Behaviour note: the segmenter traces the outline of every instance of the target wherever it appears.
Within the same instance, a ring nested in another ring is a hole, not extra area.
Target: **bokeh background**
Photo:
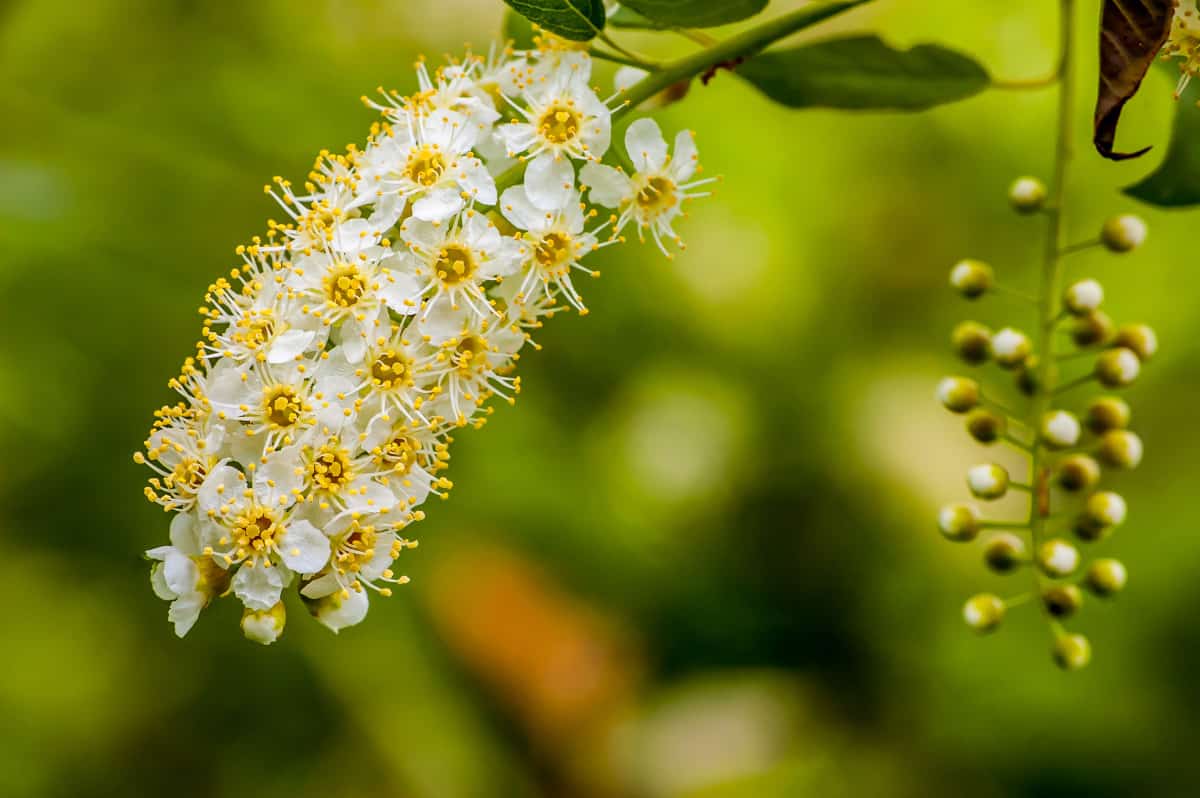
[[[1096,659],[1086,672],[1063,675],[1048,661],[1049,633],[1031,606],[1013,613],[1000,634],[978,640],[958,620],[961,601],[976,590],[1023,591],[983,571],[977,547],[944,544],[933,527],[939,504],[964,497],[963,469],[984,457],[931,397],[938,376],[958,370],[946,342],[959,318],[1029,326],[1028,309],[999,299],[965,307],[944,285],[948,266],[963,255],[990,259],[1009,285],[1032,288],[1043,225],[1007,210],[1004,190],[1014,176],[1049,172],[1053,91],[995,92],[921,116],[785,112],[726,74],[659,116],[667,129],[695,128],[706,167],[726,181],[683,225],[688,253],[667,263],[648,245],[605,250],[602,279],[587,285],[591,316],[557,318],[538,336],[545,350],[524,359],[522,400],[455,444],[452,499],[432,507],[402,565],[414,582],[336,639],[292,604],[286,636],[267,650],[242,640],[234,601],[218,602],[182,642],[174,637],[138,554],[165,539],[166,518],[139,493],[145,474],[129,460],[199,329],[195,310],[209,281],[233,264],[232,250],[277,212],[260,188],[272,175],[303,176],[316,150],[362,141],[373,116],[357,99],[380,83],[410,91],[413,59],[486,43],[500,30],[501,0],[10,0],[0,3],[0,652],[0,795],[503,798],[772,798],[776,796],[1195,796],[1200,657],[1200,537],[1196,533],[1200,304],[1193,289],[1198,214],[1141,210],[1116,190],[1150,170],[1159,153],[1126,165],[1102,162],[1087,146],[1097,15],[1093,3],[1080,3],[1082,87],[1069,223],[1073,238],[1089,238],[1108,214],[1139,209],[1151,223],[1150,243],[1133,256],[1073,255],[1068,274],[1102,279],[1114,317],[1155,324],[1164,349],[1130,397],[1149,453],[1143,468],[1116,481],[1132,506],[1132,520],[1106,546],[1129,564],[1131,588],[1109,607],[1092,600],[1075,627],[1092,637]],[[1002,78],[1038,77],[1052,67],[1053,3],[878,0],[817,32],[877,30],[901,45],[931,40],[975,54]],[[1131,146],[1165,141],[1171,112],[1168,82],[1157,74],[1131,106],[1123,135]],[[662,55],[689,44],[634,36],[625,40]]]

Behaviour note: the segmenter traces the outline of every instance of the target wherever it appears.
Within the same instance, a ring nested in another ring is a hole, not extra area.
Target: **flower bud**
[[[1020,177],[1011,184],[1008,194],[1009,202],[1018,213],[1029,214],[1036,212],[1043,207],[1047,194],[1047,190],[1044,184],[1036,178],[1030,177]]]
[[[1101,460],[1107,464],[1117,468],[1130,469],[1135,468],[1140,464],[1143,454],[1143,445],[1139,435],[1127,430],[1113,430],[1104,434],[1101,438],[1098,450],[1098,454]]]
[[[1148,361],[1157,352],[1158,346],[1157,336],[1152,327],[1142,324],[1123,325],[1117,332],[1113,342],[1117,346],[1128,348],[1135,353],[1142,362]]]
[[[1104,292],[1100,283],[1093,279],[1086,279],[1074,283],[1067,288],[1064,294],[1063,302],[1065,309],[1073,315],[1081,316],[1097,310],[1103,302]]]
[[[980,513],[974,506],[965,504],[946,505],[940,510],[938,518],[938,526],[942,535],[949,540],[957,542],[967,542],[973,540],[978,534],[980,527]]]
[[[992,287],[994,278],[993,271],[990,265],[974,259],[966,259],[957,263],[950,272],[950,285],[958,291],[967,299],[975,299],[983,295]]]
[[[984,562],[989,569],[997,573],[1007,573],[1013,571],[1025,562],[1027,556],[1024,541],[1017,535],[1010,533],[1000,533],[991,537],[987,542],[984,548]]]
[[[1016,371],[1015,376],[1015,384],[1017,388],[1023,395],[1033,397],[1038,391],[1039,384],[1038,365],[1038,359],[1037,355],[1030,355]]]
[[[1072,339],[1078,347],[1083,348],[1103,343],[1109,340],[1115,334],[1115,325],[1109,317],[1101,311],[1093,311],[1077,317],[1072,327],[1071,332]]]
[[[1124,564],[1115,559],[1099,559],[1093,562],[1086,575],[1085,584],[1094,595],[1101,597],[1109,597],[1121,591],[1127,582],[1127,572]]]
[[[1049,448],[1056,449],[1069,448],[1077,444],[1081,433],[1081,425],[1077,418],[1071,413],[1060,410],[1047,412],[1043,417],[1040,432],[1041,439]]]
[[[1043,604],[1050,615],[1057,618],[1066,618],[1072,616],[1082,605],[1082,591],[1075,585],[1069,584],[1051,586],[1044,591],[1042,595]]]
[[[998,364],[1006,368],[1015,368],[1021,365],[1029,356],[1032,350],[1031,342],[1026,335],[1012,328],[1006,327],[995,334],[991,340],[991,354]]]
[[[980,499],[989,500],[1000,498],[1007,492],[1009,481],[1008,472],[1001,466],[994,464],[984,464],[970,467],[967,474],[968,485],[973,495]]]
[[[1063,577],[1068,576],[1078,568],[1080,561],[1079,551],[1069,542],[1060,538],[1055,538],[1042,543],[1037,552],[1037,561],[1042,570],[1051,577]]]
[[[1095,434],[1100,435],[1111,430],[1126,428],[1130,422],[1131,412],[1129,405],[1124,401],[1115,397],[1099,397],[1089,404],[1086,415],[1086,426]]]
[[[1060,487],[1067,491],[1076,492],[1090,489],[1099,481],[1101,474],[1101,467],[1094,458],[1083,454],[1075,454],[1064,458],[1058,465],[1057,481]]]
[[[976,407],[980,400],[980,387],[976,381],[961,377],[946,377],[938,384],[937,393],[939,401],[950,411],[956,413],[964,413]]]
[[[1140,371],[1140,361],[1135,352],[1127,348],[1121,347],[1104,352],[1097,360],[1095,366],[1095,375],[1104,386],[1112,388],[1128,386],[1135,381]]]
[[[248,608],[244,609],[241,625],[244,634],[249,640],[265,645],[269,645],[276,641],[283,632],[286,621],[285,605],[281,601],[269,610],[259,611]]]
[[[1101,231],[1101,240],[1105,247],[1114,252],[1122,253],[1130,251],[1138,247],[1145,241],[1147,234],[1147,225],[1139,216],[1127,214],[1110,218],[1104,224]]]
[[[1053,657],[1056,663],[1065,670],[1072,671],[1081,669],[1089,663],[1091,658],[1091,650],[1089,641],[1081,634],[1063,634],[1056,639],[1053,650]]]
[[[955,327],[952,333],[952,345],[956,353],[967,363],[973,365],[978,365],[987,361],[991,355],[991,331],[983,325],[972,321],[964,321]]]
[[[993,594],[984,593],[973,596],[963,605],[963,619],[971,629],[981,634],[993,631],[1001,622],[1005,615],[1006,607],[1003,601]]]
[[[1074,530],[1078,538],[1086,542],[1094,542],[1107,536],[1113,527],[1123,523],[1127,515],[1127,506],[1121,495],[1111,492],[1098,492],[1089,497],[1082,514],[1076,522]]]
[[[1007,421],[1004,416],[986,409],[977,409],[968,414],[966,422],[966,427],[969,434],[977,441],[984,444],[990,444],[1000,439],[1005,433],[1007,429]]]

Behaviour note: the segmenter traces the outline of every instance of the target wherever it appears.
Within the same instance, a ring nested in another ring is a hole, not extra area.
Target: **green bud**
[[[1135,352],[1127,348],[1122,347],[1109,350],[1100,355],[1095,364],[1095,375],[1104,386],[1112,388],[1128,386],[1135,381],[1140,371],[1140,361]]]
[[[1076,316],[1083,316],[1097,310],[1103,302],[1104,292],[1100,283],[1093,279],[1086,279],[1074,283],[1067,288],[1064,294],[1063,305],[1067,311]]]
[[[1026,560],[1026,548],[1023,540],[1017,535],[1010,533],[998,533],[989,538],[984,548],[984,562],[989,569],[997,573],[1008,573],[1020,567]]]
[[[1071,492],[1076,492],[1091,489],[1099,481],[1101,474],[1101,467],[1094,458],[1083,454],[1076,454],[1065,457],[1058,465],[1057,481],[1060,487]]]
[[[952,345],[956,353],[967,363],[973,365],[978,365],[987,361],[991,355],[991,330],[984,325],[971,321],[964,321],[955,327],[952,333]]]
[[[1125,501],[1119,494],[1109,491],[1102,491],[1094,494],[1087,499],[1084,513],[1088,520],[1097,525],[1111,527],[1122,524],[1127,516],[1127,505]]]
[[[1123,589],[1127,581],[1127,572],[1124,564],[1115,559],[1099,559],[1093,562],[1086,575],[1085,584],[1094,595],[1101,597],[1111,597]]]
[[[1158,343],[1156,334],[1152,328],[1143,324],[1131,324],[1122,326],[1117,332],[1113,342],[1115,346],[1119,346],[1127,348],[1134,352],[1142,362],[1146,362],[1154,356],[1158,348]]]
[[[1089,663],[1091,658],[1091,650],[1089,641],[1081,634],[1063,634],[1057,638],[1052,652],[1054,660],[1064,670],[1073,671],[1081,669]]]
[[[241,625],[244,635],[250,640],[265,645],[269,645],[276,641],[282,633],[286,622],[286,612],[284,604],[281,600],[271,609],[263,611],[258,611],[248,608],[244,609]]]
[[[1128,252],[1140,246],[1145,240],[1147,236],[1147,225],[1140,217],[1126,214],[1110,218],[1104,224],[1101,231],[1101,241],[1111,251],[1121,253]]]
[[[977,594],[966,601],[963,608],[963,619],[971,629],[981,634],[993,631],[1001,622],[1005,615],[1006,607],[1003,601],[993,594]]]
[[[1005,368],[1016,368],[1022,365],[1030,355],[1032,348],[1032,344],[1026,335],[1015,329],[1006,327],[995,334],[991,340],[991,350],[992,356],[998,364]]]
[[[1010,204],[1019,214],[1030,214],[1036,212],[1043,207],[1047,194],[1046,186],[1037,178],[1029,177],[1020,177],[1010,185],[1008,196]]]
[[[1002,415],[986,409],[977,409],[968,414],[966,422],[966,427],[969,434],[977,441],[984,444],[991,444],[998,440],[1005,434],[1007,427],[1007,419]]]
[[[981,261],[970,259],[966,259],[957,263],[950,272],[950,285],[968,299],[975,299],[986,293],[993,286],[994,276],[991,266]]]
[[[1078,347],[1084,348],[1104,343],[1110,339],[1115,333],[1115,326],[1110,318],[1101,311],[1093,311],[1076,318],[1071,330],[1072,339]]]
[[[1026,360],[1015,372],[1015,383],[1018,390],[1024,395],[1032,397],[1037,393],[1039,384],[1038,369],[1038,359],[1037,355],[1031,355]]]
[[[1055,410],[1047,413],[1043,416],[1040,430],[1040,437],[1047,447],[1053,449],[1060,449],[1069,448],[1077,444],[1081,433],[1081,425],[1077,418],[1069,412],[1060,410]]]
[[[1075,585],[1069,584],[1051,586],[1044,591],[1042,595],[1043,604],[1050,615],[1057,618],[1067,618],[1075,614],[1082,604],[1082,591]]]
[[[1060,538],[1055,538],[1043,542],[1039,547],[1037,553],[1037,563],[1047,575],[1058,578],[1068,576],[1078,568],[1080,563],[1080,556],[1078,550],[1069,542]]]
[[[1107,464],[1117,468],[1130,469],[1137,467],[1140,463],[1143,455],[1143,445],[1139,435],[1127,430],[1112,430],[1101,436],[1098,452],[1100,459]]]
[[[974,539],[978,535],[980,528],[980,513],[974,506],[965,504],[955,504],[943,507],[939,512],[938,521],[939,530],[944,537],[955,542],[968,542]]]
[[[1131,412],[1129,405],[1124,401],[1115,397],[1099,397],[1089,404],[1086,415],[1086,425],[1093,433],[1100,435],[1110,430],[1126,428],[1130,422]]]
[[[950,411],[956,413],[964,413],[976,407],[980,400],[980,387],[976,381],[962,377],[946,377],[938,384],[937,393],[939,401]]]
[[[988,500],[998,499],[1006,494],[1008,488],[1009,480],[1008,472],[1001,466],[994,464],[983,464],[971,467],[967,473],[968,486],[974,496],[981,499]]]

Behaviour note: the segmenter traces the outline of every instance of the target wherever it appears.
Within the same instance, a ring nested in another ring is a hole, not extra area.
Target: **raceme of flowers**
[[[494,396],[512,402],[520,387],[516,361],[544,319],[564,309],[587,313],[579,278],[597,276],[583,261],[631,228],[666,254],[681,243],[673,228],[687,200],[704,194],[692,134],[682,131],[669,148],[656,122],[643,118],[628,125],[624,154],[609,145],[620,92],[604,100],[591,85],[590,57],[547,39],[534,50],[467,57],[433,71],[418,63],[419,92],[407,97],[390,91],[364,102],[382,113],[364,148],[320,154],[302,189],[279,177],[267,188],[287,217],[237,252],[242,262],[206,293],[202,339],[171,386],[183,400],[156,411],[152,432],[135,459],[154,470],[145,494],[171,514],[168,545],[150,549],[152,589],[171,604],[167,616],[182,637],[214,598],[232,593],[244,606],[242,629],[248,638],[265,644],[278,638],[286,621],[282,592],[294,586],[313,615],[334,632],[364,619],[370,593],[386,596],[406,579],[395,571],[399,554],[417,544],[407,535],[429,495],[445,497],[451,432],[485,423]]]

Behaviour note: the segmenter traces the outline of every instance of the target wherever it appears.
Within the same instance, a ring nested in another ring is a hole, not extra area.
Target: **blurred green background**
[[[1130,397],[1149,454],[1142,469],[1113,482],[1130,500],[1132,519],[1105,547],[1129,564],[1131,588],[1110,607],[1092,600],[1074,627],[1093,638],[1094,663],[1070,676],[1049,663],[1050,634],[1031,606],[1014,612],[1000,633],[978,640],[959,622],[960,601],[977,590],[1024,591],[983,571],[977,548],[946,545],[933,528],[939,504],[964,498],[963,469],[985,457],[931,398],[937,377],[958,370],[947,349],[948,328],[961,318],[1029,327],[1027,309],[999,299],[965,307],[944,287],[948,266],[964,255],[988,259],[1010,285],[1032,288],[1043,224],[1008,212],[1004,192],[1014,176],[1049,172],[1053,91],[995,92],[921,116],[785,112],[726,74],[659,116],[668,130],[695,128],[706,168],[726,181],[681,227],[690,249],[669,264],[649,245],[604,250],[601,280],[585,285],[591,316],[557,318],[537,337],[545,350],[523,359],[523,398],[454,445],[452,499],[428,508],[419,549],[402,557],[413,583],[335,639],[292,604],[286,636],[268,650],[242,640],[235,601],[218,602],[185,640],[175,640],[139,552],[166,539],[166,518],[139,493],[146,473],[130,460],[200,326],[195,310],[209,281],[235,263],[231,252],[277,212],[260,188],[273,175],[302,176],[317,149],[363,141],[372,116],[357,99],[379,84],[411,91],[413,58],[487,44],[500,28],[500,0],[7,0],[0,7],[0,796],[511,797],[773,798],[777,796],[1195,796],[1200,698],[1196,511],[1200,306],[1193,292],[1197,215],[1140,210],[1116,190],[1150,170],[1162,147],[1138,163],[1103,163],[1087,145],[1097,17],[1093,3],[1080,3],[1079,164],[1070,187],[1071,238],[1088,238],[1108,214],[1138,209],[1151,223],[1149,244],[1131,256],[1073,255],[1068,273],[1104,281],[1114,317],[1156,325],[1164,349]],[[816,32],[880,30],[900,45],[930,40],[974,53],[1001,78],[1040,77],[1054,59],[1053,3],[880,0]],[[1156,74],[1130,108],[1122,135],[1131,147],[1165,140],[1171,112],[1168,81]],[[632,36],[627,41],[664,55],[690,45]]]

